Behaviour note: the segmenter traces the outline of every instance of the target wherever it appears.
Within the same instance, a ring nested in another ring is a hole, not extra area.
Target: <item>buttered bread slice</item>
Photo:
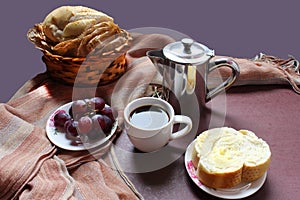
[[[253,132],[246,130],[242,130],[238,131],[232,128],[223,127],[207,130],[199,135],[196,140],[192,155],[192,160],[194,165],[197,169],[197,175],[200,181],[206,186],[214,188],[228,188],[233,187],[242,182],[251,182],[260,178],[266,171],[270,164],[271,152],[267,143],[263,140],[257,137]]]

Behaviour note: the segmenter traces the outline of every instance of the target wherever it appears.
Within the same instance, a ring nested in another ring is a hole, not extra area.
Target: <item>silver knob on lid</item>
[[[188,54],[191,54],[191,47],[194,42],[192,39],[188,38],[185,38],[181,40],[182,43],[184,47],[184,52]]]
[[[174,42],[167,45],[163,48],[163,55],[168,59],[175,62],[183,64],[192,64],[196,63],[197,64],[206,62],[210,57],[211,59],[211,55],[207,55],[211,50],[206,47],[206,46],[199,43],[189,38],[184,38],[179,41]]]

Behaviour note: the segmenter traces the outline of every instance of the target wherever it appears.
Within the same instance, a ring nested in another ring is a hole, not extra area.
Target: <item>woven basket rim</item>
[[[44,56],[46,56],[56,58],[62,60],[76,60],[78,61],[82,60],[82,61],[86,59],[86,57],[69,57],[63,56],[56,54],[54,54],[46,50],[41,49],[42,53],[43,51]]]

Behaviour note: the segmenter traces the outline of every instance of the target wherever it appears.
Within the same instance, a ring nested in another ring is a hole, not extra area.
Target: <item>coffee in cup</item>
[[[154,129],[159,128],[163,126],[169,122],[169,116],[167,112],[162,108],[156,105],[147,105],[139,107],[132,111],[129,117],[129,121],[135,126],[145,129]]]
[[[128,135],[130,140],[136,148],[144,152],[149,152],[157,150],[161,148],[167,144],[171,140],[177,139],[189,133],[192,127],[192,122],[190,118],[186,116],[182,115],[175,115],[173,107],[166,101],[158,98],[152,97],[142,97],[144,98],[139,98],[129,103],[124,110],[124,117],[125,129]],[[173,133],[173,124],[185,124],[186,126],[177,132]]]

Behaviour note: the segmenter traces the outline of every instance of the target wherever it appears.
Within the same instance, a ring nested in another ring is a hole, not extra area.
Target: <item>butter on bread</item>
[[[192,153],[192,158],[193,164],[197,169],[197,175],[199,180],[205,185],[212,188],[228,188],[233,187],[242,182],[251,182],[260,178],[267,170],[269,166],[271,157],[271,152],[268,144],[262,139],[257,137],[253,132],[246,130],[240,130],[238,131],[232,128],[224,127],[220,128],[216,128],[205,131],[196,138],[195,146]]]

